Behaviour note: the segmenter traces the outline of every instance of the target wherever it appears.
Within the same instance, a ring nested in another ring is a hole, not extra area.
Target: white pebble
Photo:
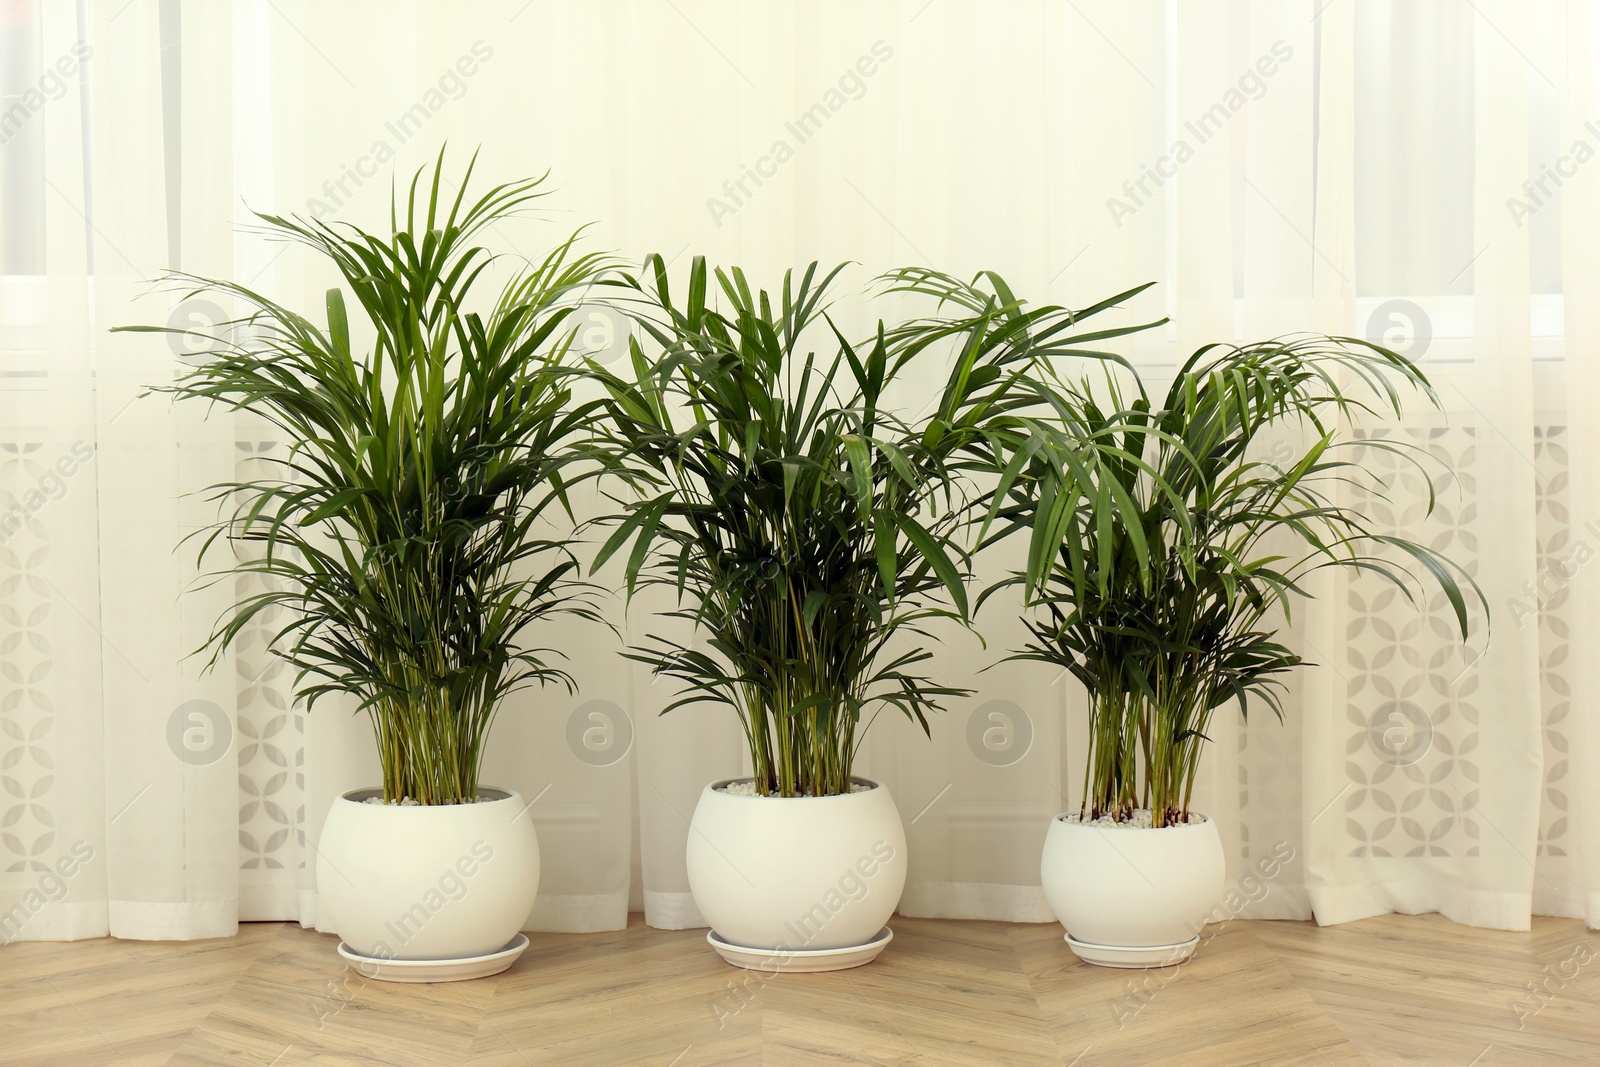
[[[396,802],[385,801],[381,796],[368,797],[363,803],[371,805],[383,805],[390,804],[396,806],[423,806],[420,801],[409,797],[405,797]],[[454,800],[446,801],[440,806],[446,806],[458,803],[474,803],[489,802],[497,798],[480,796],[474,798],[470,801],[460,802]]]
[[[1141,808],[1133,811],[1130,818],[1121,821],[1111,814],[1103,815],[1084,824],[1089,826],[1113,828],[1151,828],[1153,819],[1150,810]],[[1191,811],[1187,818],[1187,825],[1199,825],[1208,821],[1206,816]],[[1081,823],[1080,815],[1073,813],[1059,816],[1064,823]]]
[[[731,795],[742,796],[759,796],[753,779],[740,779],[718,787],[718,791]],[[876,786],[867,784],[855,779],[851,784],[850,793],[867,792]]]

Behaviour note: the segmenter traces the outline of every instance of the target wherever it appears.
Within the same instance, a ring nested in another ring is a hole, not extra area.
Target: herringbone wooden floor
[[[980,1065],[1078,1067],[1439,1064],[1448,1067],[1600,1063],[1600,936],[1572,920],[1536,919],[1530,934],[1462,928],[1436,916],[1390,916],[1329,929],[1303,923],[1238,921],[1208,928],[1209,941],[1190,964],[1166,971],[1114,972],[1081,965],[1066,949],[1057,926],[895,919],[896,939],[876,964],[832,974],[771,976],[731,969],[711,952],[700,931],[663,932],[634,923],[625,931],[594,935],[539,934],[514,969],[494,978],[452,985],[393,985],[367,980],[342,966],[332,938],[283,924],[247,924],[235,939],[183,943],[109,941],[13,944],[0,951],[0,1062],[31,1067],[90,1065],[390,1065],[704,1067],[715,1065]]]

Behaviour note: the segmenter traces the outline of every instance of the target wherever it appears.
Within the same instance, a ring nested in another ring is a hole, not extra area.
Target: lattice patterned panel
[[[237,719],[239,754],[241,868],[281,869],[305,867],[305,713],[291,698],[292,669],[269,651],[268,642],[285,621],[280,609],[258,614],[235,648],[235,661],[238,678]],[[274,441],[237,441],[237,470],[241,480],[277,476],[278,468],[263,459],[283,449]],[[244,574],[235,579],[235,595],[241,598],[264,589],[262,577]]]
[[[1520,626],[1532,625],[1535,617],[1539,628],[1544,771],[1538,851],[1539,856],[1567,857],[1571,851],[1568,844],[1570,771],[1571,687],[1567,674],[1570,633],[1570,584],[1595,556],[1594,532],[1573,529],[1568,500],[1568,435],[1566,426],[1554,425],[1535,428],[1535,448],[1538,556],[1537,577],[1511,609],[1509,624]]]
[[[48,690],[56,656],[50,633],[57,597],[45,574],[52,552],[49,521],[54,456],[41,441],[0,441],[0,677],[4,681],[0,702],[0,854],[0,869],[7,872],[46,871],[57,832],[50,806],[55,783],[55,762],[50,749],[55,710]]]
[[[1464,669],[1463,650],[1451,610],[1443,593],[1430,592],[1420,610],[1378,575],[1355,576],[1346,588],[1347,623],[1342,666],[1346,704],[1346,769],[1352,785],[1342,803],[1353,856],[1406,857],[1476,855],[1481,829],[1473,811],[1479,794],[1477,674]],[[1480,550],[1475,532],[1477,439],[1473,426],[1373,430],[1357,434],[1362,441],[1383,440],[1427,453],[1438,498],[1433,514],[1427,514],[1427,474],[1382,448],[1359,445],[1352,458],[1387,483],[1386,498],[1364,493],[1354,502],[1379,530],[1397,533],[1441,552],[1476,576]]]

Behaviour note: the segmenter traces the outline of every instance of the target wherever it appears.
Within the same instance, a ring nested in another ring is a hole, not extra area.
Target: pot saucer
[[[1154,946],[1113,946],[1080,942],[1067,933],[1065,940],[1073,952],[1086,963],[1110,968],[1136,969],[1165,967],[1184,962],[1193,954],[1199,940],[1197,936],[1185,942]]]
[[[869,963],[877,957],[893,938],[893,931],[885,925],[873,939],[861,945],[826,949],[781,950],[749,948],[726,942],[714,931],[709,931],[706,937],[709,944],[730,964],[747,969],[778,973],[809,973],[848,969]]]
[[[494,953],[468,958],[429,960],[382,959],[353,952],[342,940],[338,946],[338,953],[363,977],[384,981],[404,983],[430,983],[476,979],[501,973],[510,967],[530,944],[525,934],[519,933],[505,947]]]

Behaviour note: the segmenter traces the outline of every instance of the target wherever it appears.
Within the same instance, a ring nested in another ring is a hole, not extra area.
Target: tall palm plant
[[[682,300],[673,299],[662,259],[650,257],[641,278],[627,278],[651,352],[634,342],[630,378],[592,367],[607,394],[607,441],[639,492],[594,560],[596,569],[625,548],[628,587],[651,583],[675,590],[680,607],[670,613],[705,633],[707,649],[684,648],[655,635],[632,655],[685,686],[671,708],[698,701],[720,702],[736,710],[746,736],[758,792],[787,796],[847,793],[866,719],[891,706],[928,731],[928,714],[964,691],[929,677],[930,650],[905,638],[928,638],[935,621],[969,625],[968,581],[975,530],[995,518],[1017,483],[1054,462],[1057,482],[1089,493],[1086,460],[1065,463],[1046,447],[1067,404],[1054,392],[1053,356],[1102,354],[1062,339],[1069,322],[1027,344],[1014,343],[1035,325],[993,296],[975,302],[970,324],[884,327],[859,344],[845,337],[826,314],[828,294],[841,269],[785,274],[780,294],[752,290],[741,270],[716,271],[714,292],[703,260],[695,259]],[[884,290],[966,295],[956,280],[920,268],[886,276]],[[930,375],[944,382],[923,412],[908,416],[886,400],[896,385]]]
[[[1186,821],[1212,714],[1234,700],[1245,714],[1254,697],[1282,718],[1285,675],[1303,660],[1277,637],[1310,573],[1328,567],[1375,573],[1418,603],[1429,581],[1441,591],[1464,639],[1469,629],[1468,596],[1488,608],[1471,576],[1437,552],[1408,539],[1378,531],[1345,493],[1384,494],[1385,486],[1347,452],[1354,445],[1391,452],[1423,469],[1422,453],[1378,438],[1357,442],[1342,436],[1354,418],[1402,414],[1404,391],[1438,402],[1421,368],[1388,349],[1359,339],[1304,335],[1241,346],[1207,345],[1188,358],[1157,406],[1127,365],[1067,394],[1075,404],[1061,447],[1071,450],[1079,439],[1118,438],[1124,447],[1100,452],[1094,491],[1130,506],[1093,510],[1077,486],[1052,476],[1020,482],[1004,515],[1032,532],[1026,568],[1006,584],[1022,585],[1038,614],[1027,622],[1032,641],[1013,658],[1047,662],[1072,672],[1088,689],[1091,727],[1081,817],[1126,819],[1147,808],[1155,827]],[[1296,454],[1261,456],[1262,434],[1288,426],[1310,442]],[[974,317],[957,317],[947,327],[986,328]]]
[[[343,286],[329,289],[320,323],[236,282],[177,274],[172,280],[187,293],[213,292],[250,310],[215,337],[204,361],[162,391],[260,415],[293,442],[271,477],[217,484],[210,491],[225,516],[202,537],[201,556],[230,542],[240,550],[217,574],[258,576],[266,590],[242,597],[207,642],[213,661],[255,620],[288,609],[273,644],[298,670],[295,686],[309,705],[331,692],[350,694],[371,719],[382,767],[384,798],[433,804],[469,801],[476,796],[485,739],[504,697],[521,686],[570,681],[546,650],[528,644],[529,626],[558,612],[596,618],[567,544],[539,524],[566,501],[594,404],[575,401],[566,355],[575,295],[604,270],[601,258],[577,252],[574,233],[539,262],[517,264],[491,300],[480,300],[496,258],[480,243],[484,230],[520,213],[542,194],[541,178],[501,184],[469,202],[470,164],[453,199],[445,190],[443,153],[430,174],[419,170],[406,193],[392,196],[389,233],[371,233],[354,225],[261,214],[269,235],[310,247],[337,268]],[[352,331],[345,293],[353,294],[361,319]]]

